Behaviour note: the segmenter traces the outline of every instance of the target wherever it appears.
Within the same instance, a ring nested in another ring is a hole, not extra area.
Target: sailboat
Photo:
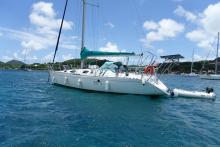
[[[202,79],[213,80],[220,80],[220,74],[218,74],[218,58],[219,44],[219,31],[218,33],[217,48],[216,54],[215,67],[215,74],[210,74],[200,75],[201,80]]]
[[[111,52],[91,51],[87,49],[84,45],[85,44],[84,40],[85,32],[85,20],[86,16],[85,12],[86,6],[86,0],[83,0],[82,30],[81,47],[81,54],[80,52],[81,60],[81,69],[74,69],[58,71],[50,70],[49,72],[51,81],[53,84],[57,84],[75,88],[80,89],[96,91],[104,92],[119,93],[133,94],[150,95],[167,95],[169,90],[165,84],[159,80],[155,73],[153,72],[150,74],[139,73],[126,71],[122,72],[119,71],[121,66],[127,67],[127,65],[119,65],[114,62],[108,62],[104,63],[104,65],[97,69],[93,69],[85,68],[84,64],[84,60],[90,57],[112,57],[110,56],[119,57],[124,57],[128,58],[131,56],[139,56],[134,53],[124,52]],[[65,6],[63,15],[63,19],[64,19],[66,8],[68,1],[67,0]],[[59,38],[61,31],[63,22],[61,22],[61,25],[58,38]],[[153,66],[147,67],[152,71]],[[58,40],[55,52],[56,52],[59,42]],[[54,57],[55,59],[55,54]],[[54,58],[53,61],[54,63]]]
[[[81,51],[80,55],[81,59],[81,69],[65,69],[60,71],[56,71],[51,67],[49,70],[49,79],[51,80],[52,84],[56,84],[73,88],[98,92],[115,93],[133,94],[155,96],[160,96],[164,95],[169,96],[186,96],[208,98],[215,99],[215,95],[213,91],[203,92],[198,93],[192,92],[190,93],[186,91],[179,91],[175,89],[175,92],[169,89],[158,77],[155,71],[154,61],[153,60],[144,68],[143,72],[134,71],[132,72],[128,70],[128,61],[130,56],[134,57],[136,56],[142,58],[144,53],[138,54],[131,52],[111,52],[91,51],[87,49],[84,45],[85,27],[85,21],[86,13],[85,15],[86,4],[86,0],[82,0],[83,4],[82,24],[81,47]],[[113,57],[126,57],[127,61],[125,65],[119,62],[114,62],[108,61],[104,63],[101,67],[97,68],[86,68],[84,64],[84,60],[91,57]],[[59,40],[61,32],[67,4],[68,0],[66,2],[62,19],[58,37],[54,55],[53,64],[59,44]]]
[[[193,48],[192,56],[192,60],[191,64],[190,73],[188,74],[184,74],[184,76],[194,77],[199,75],[193,72],[194,58],[194,50]]]
[[[22,68],[21,69],[21,70],[30,72],[31,71],[33,70],[29,68],[28,68],[26,63],[27,59],[26,61],[27,56],[27,52],[25,50],[24,57],[24,64]]]
[[[193,72],[194,60],[194,49],[193,47],[192,59],[191,66],[191,70],[188,76],[194,77],[199,75]]]

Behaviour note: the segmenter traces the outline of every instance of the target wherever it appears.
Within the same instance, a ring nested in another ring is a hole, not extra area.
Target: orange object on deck
[[[146,66],[144,69],[144,73],[146,74],[150,74],[153,75],[155,72],[155,67],[157,66],[152,65],[148,65],[150,66]]]

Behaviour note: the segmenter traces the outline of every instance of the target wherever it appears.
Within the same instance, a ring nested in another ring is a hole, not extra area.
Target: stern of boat
[[[169,95],[169,88],[155,75],[151,75],[150,77],[148,76],[143,77],[142,80],[142,84],[144,83],[148,83],[150,84],[157,89],[158,92],[159,90],[160,95]]]

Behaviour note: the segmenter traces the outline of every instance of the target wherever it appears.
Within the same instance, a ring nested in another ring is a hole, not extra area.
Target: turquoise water
[[[220,145],[220,81],[214,81],[202,80],[198,78],[175,76],[165,76],[161,77],[165,83],[171,87],[202,90],[207,86],[214,87],[217,97],[216,101],[184,98],[167,98],[163,97],[157,98],[153,98],[145,96],[114,94],[99,93],[84,91],[51,85],[47,83],[47,72],[0,71],[0,146],[28,146],[90,146],[163,146],[197,146]]]

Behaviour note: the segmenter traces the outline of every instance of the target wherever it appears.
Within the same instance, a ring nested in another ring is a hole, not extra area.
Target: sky
[[[217,39],[217,34],[220,30],[220,1],[216,0],[110,0],[87,0],[86,11],[86,20],[85,45],[89,50],[110,51],[123,51],[139,53],[149,51],[159,56],[179,53],[185,57],[185,61],[191,60],[193,49],[195,50],[194,56],[194,60],[211,59],[215,58]],[[0,0],[0,61],[6,62],[13,59],[24,61],[27,63],[44,63],[53,61],[52,60],[65,3],[64,0],[9,0]],[[56,58],[57,62],[80,57],[81,32],[82,14],[82,0],[69,0],[59,46]]]

